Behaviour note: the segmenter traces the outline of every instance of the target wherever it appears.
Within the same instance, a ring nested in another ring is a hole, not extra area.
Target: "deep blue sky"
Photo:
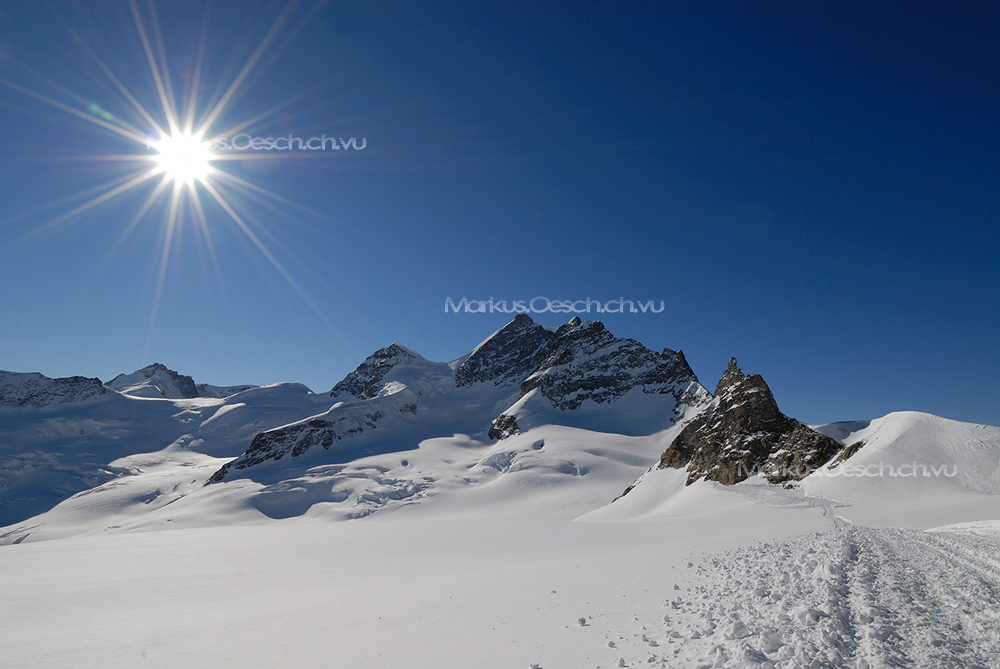
[[[270,208],[243,196],[233,200],[250,226],[315,307],[311,308],[216,205],[205,203],[219,273],[190,214],[183,217],[172,248],[154,328],[150,324],[165,233],[165,205],[156,206],[117,249],[115,244],[151,191],[150,184],[50,227],[41,226],[95,195],[68,200],[135,167],[93,158],[149,150],[7,86],[0,86],[0,369],[109,378],[156,361],[202,381],[221,385],[296,381],[326,391],[374,350],[395,340],[435,360],[456,359],[513,316],[444,313],[445,299],[664,299],[664,313],[590,315],[652,348],[683,349],[702,382],[712,390],[730,355],[748,372],[764,375],[784,412],[807,422],[870,418],[907,409],[1000,426],[998,266],[1000,3],[706,2],[596,5],[523,3],[301,3],[213,129],[217,131],[300,96],[246,130],[253,135],[366,137],[364,151],[328,151],[316,158],[225,162],[223,168],[323,216],[310,216],[284,201]],[[127,1],[0,3],[0,79],[85,112],[92,104],[145,130],[144,122],[66,28],[71,27],[162,124],[163,116]],[[210,9],[201,100],[220,96],[286,4],[215,2]],[[205,2],[156,1],[173,86],[186,91],[196,56]],[[534,320],[554,326],[571,316],[541,313]],[[152,29],[147,2],[138,2],[148,31]]]

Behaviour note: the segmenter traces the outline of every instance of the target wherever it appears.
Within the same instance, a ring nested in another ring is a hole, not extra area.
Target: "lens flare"
[[[209,143],[202,141],[202,137],[186,132],[182,132],[162,138],[153,145],[158,153],[155,157],[155,161],[159,169],[167,179],[179,184],[191,185],[196,181],[204,181],[212,170],[210,162],[213,158]]]

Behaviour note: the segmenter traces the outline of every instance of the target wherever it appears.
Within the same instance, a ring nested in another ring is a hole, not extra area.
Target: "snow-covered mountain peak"
[[[154,363],[131,374],[121,374],[106,384],[109,388],[130,396],[147,398],[184,399],[196,398],[201,396],[197,387],[192,378],[169,369],[161,363]]]
[[[634,340],[617,338],[598,321],[582,321],[575,317],[557,329],[537,370],[521,383],[522,397],[536,388],[556,407],[562,409],[576,409],[588,400],[600,405],[612,402],[638,386],[646,394],[672,394],[679,403],[683,395],[689,404],[702,403],[708,399],[708,395],[689,366],[682,352],[666,349],[659,354]]]
[[[378,350],[367,358],[352,372],[332,388],[329,395],[334,398],[351,399],[370,399],[379,395],[383,381],[390,372],[399,366],[408,365],[417,365],[427,362],[424,358],[415,352],[398,344],[394,343]]]

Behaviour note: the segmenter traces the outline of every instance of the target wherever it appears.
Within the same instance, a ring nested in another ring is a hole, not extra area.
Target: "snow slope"
[[[0,545],[81,535],[126,532],[167,526],[178,527],[256,523],[299,516],[345,521],[369,516],[453,518],[520,518],[569,520],[605,505],[649,466],[680,426],[655,436],[639,437],[597,433],[561,426],[545,426],[496,443],[479,441],[463,435],[425,439],[416,449],[361,458],[341,465],[319,465],[296,477],[265,483],[242,479],[204,485],[225,460],[202,454],[204,440],[185,435],[160,452],[124,456],[108,466],[121,475],[71,497],[49,511],[0,530]]]
[[[1000,533],[994,495],[989,493],[989,467],[968,483],[982,497],[971,521],[934,532],[853,526],[842,514],[879,498],[875,492],[847,507],[795,487],[773,486],[756,477],[731,487],[703,480],[687,487],[681,470],[652,470],[632,493],[610,505],[605,502],[649,467],[673,436],[628,437],[547,425],[493,444],[459,436],[426,440],[417,449],[365,458],[341,467],[320,466],[299,479],[265,485],[244,479],[203,486],[221,460],[199,452],[198,440],[183,436],[159,452],[123,457],[112,464],[127,474],[73,497],[42,516],[1,531],[0,574],[5,666],[150,667],[400,666],[565,667],[844,667],[997,667]],[[926,421],[937,425],[951,458],[972,465],[962,434],[986,433],[984,450],[989,453],[992,432],[918,414],[885,417],[867,436],[886,453],[905,450],[907,434],[926,434]],[[200,421],[203,431],[250,404],[278,405],[271,393],[299,396],[295,387],[253,391]],[[296,506],[298,495],[327,495],[337,490],[343,497]],[[174,406],[170,401],[119,398],[123,401]],[[894,426],[898,445],[877,428]],[[422,481],[427,487],[403,494]]]
[[[959,422],[919,412],[897,412],[867,423],[833,424],[816,428],[847,445],[863,441],[864,446],[842,464],[822,468],[801,483],[807,495],[835,500],[843,506],[839,512],[858,523],[873,526],[924,528],[962,521],[996,518],[1000,512],[1000,428]]]
[[[46,511],[74,494],[130,474],[130,470],[117,466],[116,461],[131,454],[159,452],[187,434],[200,453],[231,458],[243,450],[256,433],[314,414],[330,403],[326,395],[316,395],[300,384],[280,384],[252,389],[221,399],[202,398],[179,400],[133,397],[103,388],[95,379],[102,392],[81,400],[45,402],[41,407],[29,405],[0,406],[0,526],[15,523]]]

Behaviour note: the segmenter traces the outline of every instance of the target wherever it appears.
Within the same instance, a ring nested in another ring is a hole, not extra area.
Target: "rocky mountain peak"
[[[737,384],[745,378],[745,377],[738,365],[738,361],[735,357],[731,357],[727,367],[719,381],[716,388],[716,395],[722,390]]]
[[[180,397],[176,398],[170,397],[173,393],[166,392],[165,395],[168,399],[185,399],[196,398],[200,396],[196,384],[191,376],[181,374],[168,368],[164,365],[160,363],[154,363],[139,371],[147,378],[152,378],[158,374],[162,374],[166,376],[172,381],[179,393]]]
[[[728,366],[717,386],[715,397],[710,407],[684,428],[662,455],[658,468],[688,468],[688,485],[702,478],[727,485],[736,483],[758,473],[763,474],[772,483],[801,479],[836,455],[843,448],[838,442],[781,413],[767,384],[760,375],[743,375],[735,358],[731,358]]]
[[[535,323],[527,314],[518,314],[513,320],[478,346],[456,370],[455,379],[456,387],[466,387],[477,383],[492,382],[497,386],[513,385],[520,382],[535,370],[547,351],[547,347],[556,335],[552,330]]]
[[[553,408],[565,411],[576,410],[589,400],[596,405],[610,405],[634,390],[639,391],[636,396],[669,396],[669,400],[663,404],[664,422],[675,420],[692,410],[705,405],[711,397],[701,385],[681,352],[666,349],[658,353],[631,339],[617,338],[598,321],[583,321],[575,317],[557,328],[539,354],[540,360],[535,370],[521,382],[519,401],[536,389]],[[491,439],[502,439],[520,432],[523,427],[518,421],[521,410],[516,402],[513,410],[501,414],[494,419],[489,435]]]
[[[418,358],[411,352],[398,344],[394,343],[378,350],[370,356],[340,382],[334,386],[330,393],[331,397],[348,396],[360,399],[369,399],[377,396],[383,379],[391,370],[400,365],[413,363]]]

